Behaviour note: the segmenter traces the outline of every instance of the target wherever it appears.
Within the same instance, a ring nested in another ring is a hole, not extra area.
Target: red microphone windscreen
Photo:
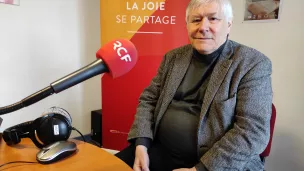
[[[130,41],[125,39],[118,39],[107,43],[100,49],[96,52],[96,57],[102,59],[108,67],[109,71],[113,78],[115,78],[123,75],[130,71],[135,65],[137,61],[137,51],[134,44]]]

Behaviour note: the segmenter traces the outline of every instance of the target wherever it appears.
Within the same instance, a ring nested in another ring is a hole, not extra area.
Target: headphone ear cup
[[[44,145],[48,145],[55,142],[60,141],[66,140],[70,137],[71,131],[71,127],[68,120],[63,115],[54,113],[56,114],[50,114],[46,115],[41,118],[40,117],[40,122],[36,125],[35,130],[36,130],[36,134],[38,138]]]
[[[9,134],[12,144],[17,144],[21,142],[21,139],[18,135],[18,131],[16,129],[12,129],[14,130],[11,130],[10,134]]]
[[[22,137],[23,138],[29,137],[28,134],[32,129],[32,125],[33,121],[28,121],[23,123],[22,123],[11,127],[4,130],[3,134],[3,138],[7,145],[11,145],[20,143]]]
[[[20,143],[21,139],[19,138],[18,133],[16,129],[14,129],[7,131],[6,129],[3,133],[3,138],[7,145],[12,145]]]

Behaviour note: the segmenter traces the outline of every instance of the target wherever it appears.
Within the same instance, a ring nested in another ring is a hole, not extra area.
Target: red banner
[[[155,75],[162,59],[165,53],[173,49],[189,43],[187,34],[185,17],[186,7],[189,1],[163,0],[151,0],[147,1],[139,0],[122,0],[108,1],[100,0],[101,18],[101,37],[102,45],[112,40],[120,38],[124,38],[128,39],[135,44],[135,46],[138,51],[138,61],[134,68],[127,74],[119,78],[113,79],[106,75],[102,76],[102,142],[104,147],[117,150],[121,150],[127,146],[127,135],[133,122],[139,97],[144,88],[148,86],[151,80]]]

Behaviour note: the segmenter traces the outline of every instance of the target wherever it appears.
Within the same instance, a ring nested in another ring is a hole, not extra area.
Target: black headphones
[[[62,141],[67,140],[70,136],[71,132],[73,128],[71,124],[72,124],[72,120],[70,114],[65,110],[61,108],[57,107],[52,107],[45,112],[44,112],[42,116],[32,121],[25,122],[11,127],[4,130],[3,134],[3,138],[7,145],[12,145],[20,143],[21,138],[30,138],[33,142],[38,148],[42,148],[48,145],[58,141]]]

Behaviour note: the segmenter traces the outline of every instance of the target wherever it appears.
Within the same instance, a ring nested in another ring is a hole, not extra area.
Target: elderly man
[[[270,132],[270,122],[272,99],[271,74],[272,69],[270,60],[264,55],[256,50],[227,39],[232,26],[233,15],[230,0],[191,0],[187,8],[186,15],[188,33],[191,44],[172,50],[165,55],[157,74],[141,95],[134,122],[127,138],[131,145],[116,155],[137,171],[163,171],[185,171],[195,170],[199,171],[208,170],[212,171],[233,170],[244,170],[258,171],[263,170],[264,165],[259,156],[268,144]]]

